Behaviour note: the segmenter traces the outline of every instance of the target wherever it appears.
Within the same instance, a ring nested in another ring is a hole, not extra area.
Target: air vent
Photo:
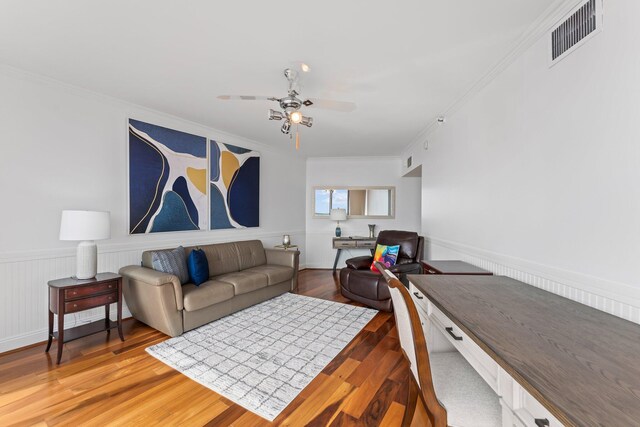
[[[409,168],[411,167],[412,163],[412,156],[411,156],[407,158],[406,163],[406,167]]]
[[[602,23],[601,0],[588,0],[571,13],[565,20],[552,30],[550,37],[551,43],[551,64],[554,64],[582,45],[588,39],[600,31]]]

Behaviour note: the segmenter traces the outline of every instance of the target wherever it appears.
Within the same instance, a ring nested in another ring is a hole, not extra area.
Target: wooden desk
[[[467,359],[501,398],[504,425],[515,426],[558,425],[581,426],[640,426],[640,325],[633,323],[512,279],[501,276],[471,276],[409,275],[410,289],[428,335],[435,329],[441,329],[445,336]]]
[[[333,269],[335,273],[337,265],[342,249],[370,249],[372,256],[374,255],[376,242],[376,238],[354,237],[334,237],[332,241],[333,248],[337,250],[336,255],[334,262]]]
[[[425,260],[421,262],[424,270],[424,274],[439,274],[472,275],[492,275],[493,273],[462,261],[456,260]]]

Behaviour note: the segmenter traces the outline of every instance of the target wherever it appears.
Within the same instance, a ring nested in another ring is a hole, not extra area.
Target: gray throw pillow
[[[189,282],[189,276],[184,248],[181,246],[171,250],[164,250],[152,251],[151,256],[152,265],[154,270],[176,275],[182,284]]]

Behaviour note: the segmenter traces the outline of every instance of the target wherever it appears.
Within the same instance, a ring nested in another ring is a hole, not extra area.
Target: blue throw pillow
[[[198,286],[209,279],[209,271],[207,258],[205,252],[201,249],[196,249],[191,251],[188,258],[187,264],[190,278],[192,283]]]
[[[172,250],[165,250],[153,251],[151,252],[152,266],[154,270],[176,275],[182,284],[186,283],[189,278],[184,248],[181,246]]]

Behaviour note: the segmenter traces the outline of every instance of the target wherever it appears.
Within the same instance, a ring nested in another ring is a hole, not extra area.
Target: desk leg
[[[61,360],[64,341],[64,299],[63,297],[64,293],[62,290],[58,290],[58,331],[57,354],[57,364],[59,365]]]
[[[337,264],[341,253],[341,251],[342,249],[338,248],[336,252],[336,256],[334,261],[333,270],[334,274],[336,271]]]
[[[48,341],[47,346],[45,352],[49,352],[52,343],[53,337],[53,328],[54,318],[54,314],[49,308],[48,315]]]

